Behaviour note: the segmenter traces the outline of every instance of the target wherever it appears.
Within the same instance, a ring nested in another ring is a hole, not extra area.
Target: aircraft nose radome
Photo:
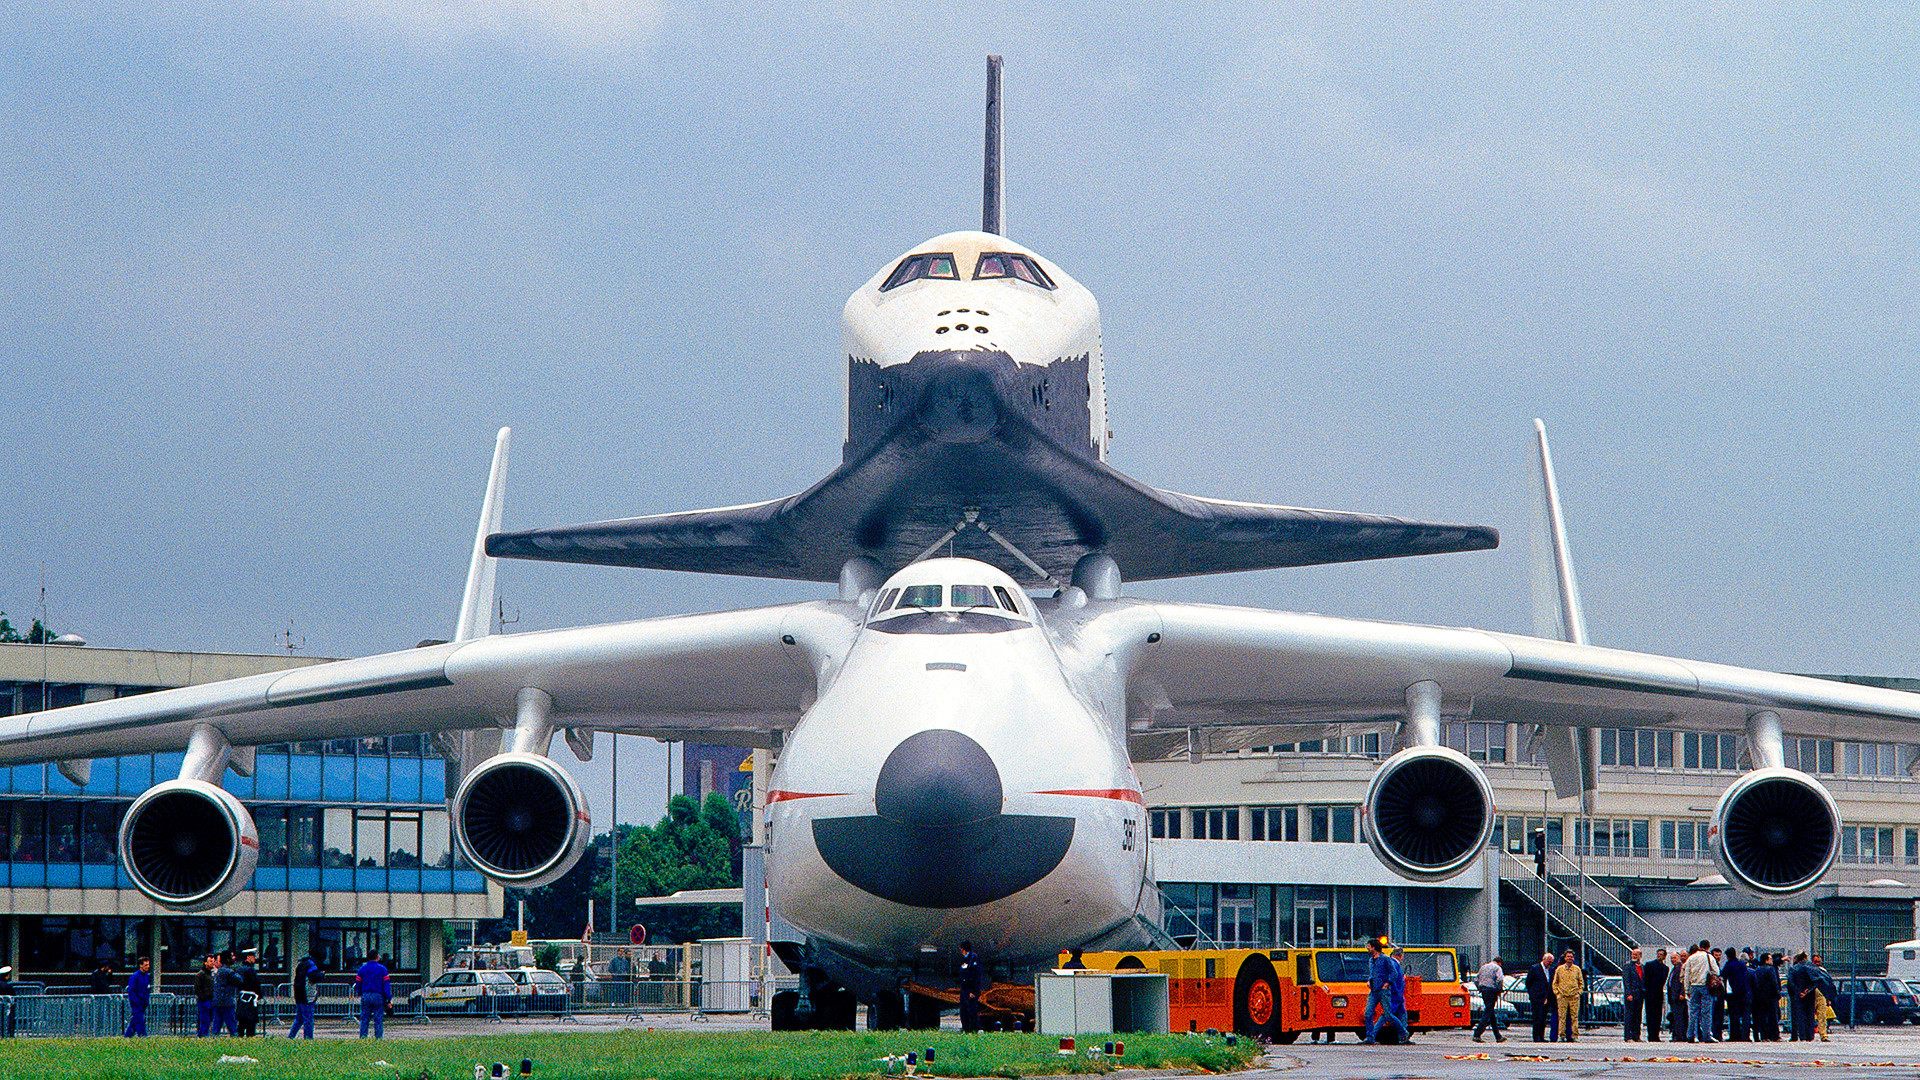
[[[878,817],[900,824],[927,827],[949,827],[987,820],[1002,812],[1003,791],[1000,776],[989,754],[976,741],[957,731],[938,729],[919,732],[898,744],[882,766],[877,780],[875,800]]]

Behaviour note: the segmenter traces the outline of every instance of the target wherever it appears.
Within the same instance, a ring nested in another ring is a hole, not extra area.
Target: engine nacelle
[[[156,785],[134,800],[124,818],[118,836],[119,857],[139,891],[166,907],[189,912],[211,909],[234,897],[248,883],[259,859],[259,842],[254,820],[240,801],[221,787],[198,779],[178,779]]]
[[[1361,809],[1363,834],[1378,858],[1396,873],[1413,880],[1438,881],[1462,872],[1486,848],[1493,825],[1493,795],[1483,772],[1463,754],[1446,747],[1422,746],[1405,749],[1387,760],[1373,775]]]
[[[1753,770],[1736,780],[1720,797],[1710,819],[1711,850],[1717,867],[1730,883],[1762,896],[1786,896],[1802,892],[1819,882],[1838,854],[1841,822],[1836,804],[1824,787],[1806,773],[1782,767]]]
[[[537,754],[510,752],[493,756],[475,767],[459,785],[452,804],[453,832],[463,854],[478,869],[500,883],[528,889],[550,883],[565,874],[583,854],[592,834],[588,805],[572,776],[551,759]]]

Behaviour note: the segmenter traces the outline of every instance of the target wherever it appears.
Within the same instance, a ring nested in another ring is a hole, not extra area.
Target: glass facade
[[[259,892],[341,894],[487,894],[485,877],[461,861],[451,838],[444,763],[423,735],[398,735],[262,746],[256,750],[254,776],[225,772],[221,784],[246,804],[260,836],[259,862],[247,888]],[[437,924],[425,919],[146,917],[86,914],[11,916],[17,927],[19,978],[83,976],[103,959],[124,972],[132,957],[158,954],[169,979],[186,974],[206,952],[251,946],[260,949],[263,973],[284,974],[290,958],[310,953],[328,972],[350,971],[377,947],[399,972],[421,971],[427,961],[426,936]],[[184,755],[164,752],[93,760],[86,784],[76,784],[51,765],[0,767],[0,888],[134,890],[116,855],[119,824],[134,797],[177,775]],[[0,683],[0,715],[111,697],[146,692],[153,688]]]

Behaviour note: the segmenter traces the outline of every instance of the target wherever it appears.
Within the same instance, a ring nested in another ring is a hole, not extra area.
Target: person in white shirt
[[[1497,1043],[1506,1041],[1505,1036],[1501,1034],[1495,1007],[1503,987],[1505,978],[1501,957],[1496,956],[1479,970],[1474,982],[1483,999],[1483,1013],[1473,1033],[1474,1042],[1482,1041],[1482,1033],[1491,1025]]]
[[[1712,1032],[1713,997],[1709,985],[1710,979],[1718,977],[1710,953],[1710,943],[1703,940],[1686,962],[1683,971],[1688,996],[1689,1028],[1689,1042],[1717,1042]]]

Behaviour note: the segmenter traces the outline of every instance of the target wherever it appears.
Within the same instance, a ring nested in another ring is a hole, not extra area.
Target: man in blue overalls
[[[973,1033],[980,1030],[979,1011],[981,994],[984,988],[985,974],[984,965],[969,940],[960,944],[961,956],[958,972],[959,1006],[961,1024],[963,1032]]]
[[[1388,1010],[1388,993],[1391,959],[1383,951],[1382,941],[1378,938],[1371,938],[1367,943],[1369,958],[1369,990],[1363,1011],[1364,1031],[1362,1042],[1371,1044],[1376,1042],[1376,1035],[1381,1018],[1376,1016],[1376,1009],[1385,1014]]]
[[[390,973],[380,962],[381,956],[379,950],[372,950],[368,959],[356,972],[355,982],[360,998],[360,1038],[366,1039],[370,1022],[376,1039],[384,1037],[384,1017],[391,994]]]
[[[124,1037],[143,1037],[147,1036],[146,1019],[152,987],[151,958],[141,957],[135,972],[129,977],[126,992],[129,1010],[129,1019],[123,1033]]]

